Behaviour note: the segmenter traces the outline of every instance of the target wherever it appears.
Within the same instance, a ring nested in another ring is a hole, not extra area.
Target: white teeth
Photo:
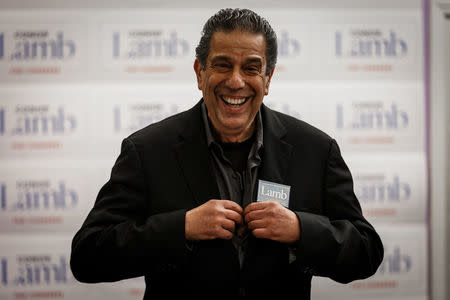
[[[246,99],[247,98],[240,98],[238,99],[226,97],[222,97],[223,100],[227,103],[233,105],[239,105],[244,103]]]

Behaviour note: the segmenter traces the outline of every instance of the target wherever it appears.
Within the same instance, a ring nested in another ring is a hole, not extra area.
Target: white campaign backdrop
[[[53,9],[0,11],[0,299],[142,299],[145,286],[142,278],[94,285],[78,284],[71,274],[69,264],[71,239],[92,206],[99,189],[108,179],[111,168],[120,150],[120,140],[136,130],[193,106],[202,97],[196,86],[192,64],[202,25],[217,9]],[[325,278],[314,278],[312,289],[313,299],[428,299],[428,246],[426,120],[427,103],[425,98],[423,17],[421,8],[389,9],[355,9],[344,7],[338,11],[324,8],[292,9],[255,8],[271,22],[279,38],[279,60],[269,93],[264,102],[269,106],[310,123],[337,139],[343,155],[351,170],[364,214],[374,225],[382,237],[386,252],[384,261],[375,275],[368,279],[342,285]]]

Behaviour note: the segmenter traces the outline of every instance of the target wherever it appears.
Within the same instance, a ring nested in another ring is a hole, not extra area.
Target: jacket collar
[[[206,135],[201,113],[201,104],[204,100],[200,100],[197,104],[183,115],[180,132],[181,142],[175,145],[176,156],[183,173],[197,205],[201,205],[210,199],[220,199],[219,189],[216,182],[206,138]],[[259,178],[268,181],[280,183],[286,183],[286,178],[290,160],[292,153],[292,146],[283,140],[287,133],[286,129],[276,114],[262,103],[261,110],[261,114],[263,122],[263,133],[262,162],[259,173]]]
[[[293,146],[285,141],[288,132],[277,114],[262,103],[261,109],[263,122],[264,136],[262,162],[261,168],[259,172],[259,179],[260,179],[272,182],[287,184],[288,176],[289,162],[292,156]]]

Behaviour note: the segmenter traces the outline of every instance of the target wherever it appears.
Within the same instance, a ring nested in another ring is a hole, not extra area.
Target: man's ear
[[[264,89],[264,94],[267,95],[268,95],[269,91],[269,87],[272,76],[274,72],[275,68],[273,68],[269,75],[266,76],[266,81]]]
[[[193,67],[196,74],[198,86],[199,91],[200,90],[202,90],[204,77],[202,71],[203,73],[204,69],[202,65],[199,61],[200,60],[196,59],[195,60]]]

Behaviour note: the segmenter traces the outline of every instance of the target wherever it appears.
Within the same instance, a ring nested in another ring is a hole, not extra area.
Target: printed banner
[[[142,299],[145,287],[143,277],[113,283],[85,284],[79,283],[73,276],[70,270],[70,252],[71,238],[57,235],[31,235],[29,236],[3,236],[0,240],[0,282],[0,299],[10,300],[23,299],[83,299],[96,300],[109,299],[113,300],[128,299]]]
[[[426,187],[427,181],[426,162],[424,154],[420,153],[404,153],[400,154],[390,153],[385,154],[371,155],[347,155],[347,163],[352,173],[354,181],[354,191],[360,202],[364,216],[372,222],[377,224],[396,223],[425,223],[427,210],[426,205],[427,190]]]
[[[367,152],[368,151],[421,152],[425,151],[425,104],[423,100],[423,87],[420,83],[372,84],[356,84],[323,88],[315,91],[313,99],[314,105],[321,105],[324,114],[328,114],[328,123],[324,124],[330,134],[335,137],[343,151]]]
[[[18,90],[8,88],[0,90],[0,147],[0,156],[5,157],[51,157],[86,153],[89,149],[91,126],[91,121],[88,117],[91,104],[89,93],[85,90],[81,89],[41,88],[37,87],[33,90],[28,89]]]
[[[426,225],[405,224],[393,226],[378,226],[376,228],[382,239],[385,252],[383,261],[375,275],[367,279],[346,284],[340,284],[329,279],[318,277],[313,278],[312,298],[323,299],[395,299],[410,296],[421,296],[425,297],[427,293],[427,276],[428,276]]]
[[[75,162],[70,163],[66,161],[57,160],[50,163],[24,163],[20,165],[16,164],[8,166],[0,165],[0,233],[31,233],[56,232],[65,233],[69,236],[73,234],[78,230],[87,214],[94,204],[97,194],[101,187],[109,178],[107,170],[112,167],[106,164]]]
[[[80,17],[68,13],[64,19],[59,14],[43,13],[33,13],[1,12],[0,17],[0,81],[5,82],[61,81],[71,79],[79,79],[89,73],[89,43],[88,26],[85,20],[80,22]]]

